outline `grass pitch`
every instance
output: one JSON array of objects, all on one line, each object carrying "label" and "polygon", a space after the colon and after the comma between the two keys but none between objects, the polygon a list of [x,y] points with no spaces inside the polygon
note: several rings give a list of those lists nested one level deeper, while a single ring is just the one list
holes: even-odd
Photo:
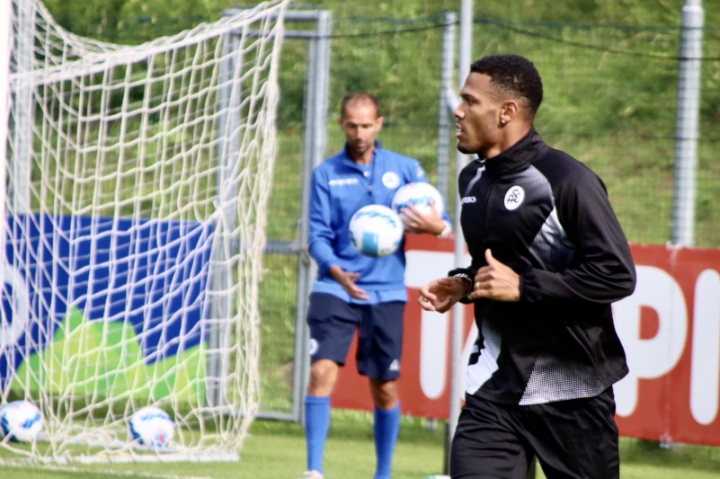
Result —
[{"label": "grass pitch", "polygon": [[[241,461],[236,463],[161,463],[89,465],[21,466],[0,464],[0,477],[30,479],[107,479],[123,477],[159,479],[297,479],[305,469],[305,440],[301,424],[274,421],[258,420],[253,425],[241,453]],[[680,445],[662,448],[655,442],[621,438],[621,478],[626,479],[717,479],[720,475],[720,448]],[[372,415],[364,412],[335,410],[333,414],[325,461],[326,477],[330,479],[371,479],[375,463],[372,433]],[[444,457],[444,421],[436,429],[429,429],[425,419],[404,417],[393,467],[393,479],[424,479],[430,475],[442,473]],[[537,479],[546,478],[538,468]]]}]

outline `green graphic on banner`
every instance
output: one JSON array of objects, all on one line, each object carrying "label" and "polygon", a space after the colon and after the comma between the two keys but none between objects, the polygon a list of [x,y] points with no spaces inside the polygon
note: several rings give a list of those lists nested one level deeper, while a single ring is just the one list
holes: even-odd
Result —
[{"label": "green graphic on banner", "polygon": [[51,343],[44,350],[34,353],[19,367],[11,388],[16,391],[26,389],[52,391],[59,395],[120,397],[124,396],[140,399],[152,398],[156,400],[169,397],[192,404],[199,403],[204,399],[205,356],[202,343],[177,354],[148,365],[144,359],[139,339],[130,324],[118,322],[87,321],[77,308],[71,307]]}]

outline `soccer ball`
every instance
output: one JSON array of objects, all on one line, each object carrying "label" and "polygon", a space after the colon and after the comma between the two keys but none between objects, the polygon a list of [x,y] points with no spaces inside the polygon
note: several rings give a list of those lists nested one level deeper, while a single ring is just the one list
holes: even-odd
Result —
[{"label": "soccer ball", "polygon": [[444,211],[444,202],[442,197],[438,190],[429,183],[421,182],[407,183],[398,189],[395,194],[392,201],[392,209],[402,216],[404,216],[401,211],[403,209],[409,209],[408,205],[412,204],[416,208],[423,214],[427,214],[430,210],[431,206],[431,202],[434,202],[435,210],[441,215]]},{"label": "soccer ball", "polygon": [[403,238],[404,228],[399,216],[391,209],[385,206],[375,204],[366,206],[360,209],[352,216],[349,226],[349,234],[351,242],[356,249],[363,254],[372,257],[381,257],[391,254],[397,250]]},{"label": "soccer ball", "polygon": [[31,442],[35,441],[39,438],[43,428],[43,419],[40,411],[35,405],[28,401],[22,400],[17,400],[6,405],[0,409],[0,431],[1,437],[9,437],[10,440],[16,442]]},{"label": "soccer ball", "polygon": [[134,413],[131,417],[129,423],[129,431],[131,440],[141,445],[157,448],[163,448],[168,446],[174,435],[175,429],[175,425],[169,414],[159,408],[152,406],[142,408]]}]

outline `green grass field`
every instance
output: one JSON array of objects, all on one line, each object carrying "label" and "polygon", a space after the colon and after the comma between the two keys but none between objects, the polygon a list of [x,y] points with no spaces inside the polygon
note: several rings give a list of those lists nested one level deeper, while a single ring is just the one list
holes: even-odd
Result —
[{"label": "green grass field", "polygon": [[[80,479],[126,477],[169,479],[175,478],[258,479],[295,479],[303,472],[305,464],[305,444],[302,426],[295,423],[258,420],[253,425],[241,453],[241,461],[236,463],[195,463],[189,462],[98,465],[55,465],[42,467],[30,465],[21,466],[0,464],[0,477],[30,479]],[[720,449],[707,447],[675,445],[669,448],[662,448],[654,442],[622,438],[621,443],[621,478],[626,479],[707,479],[720,477]],[[328,440],[325,463],[326,475],[329,479],[370,479],[374,471],[374,447],[372,439],[372,417],[369,413],[335,410],[333,414],[330,436]],[[428,429],[424,419],[404,417],[396,452],[393,479],[423,479],[430,475],[442,473],[444,454],[444,422],[434,430]],[[538,467],[537,478],[545,478]]]}]

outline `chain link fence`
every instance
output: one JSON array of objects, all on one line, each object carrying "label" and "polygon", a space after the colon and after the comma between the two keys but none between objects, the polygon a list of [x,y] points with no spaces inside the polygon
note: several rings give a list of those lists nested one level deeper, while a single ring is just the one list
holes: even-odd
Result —
[{"label": "chain link fence", "polygon": [[[481,17],[475,21],[473,36],[473,58],[496,53],[518,53],[530,58],[539,69],[545,85],[545,100],[536,119],[536,127],[550,145],[566,151],[587,164],[605,180],[613,204],[631,242],[662,244],[669,241],[672,204],[680,29],[664,27],[559,24],[555,23],[515,23]],[[334,105],[347,90],[364,89],[377,93],[385,109],[388,125],[381,136],[385,146],[417,157],[433,175],[437,153],[438,91],[441,18],[403,23],[396,19],[339,18],[335,20],[333,43],[332,81]],[[720,247],[720,206],[717,193],[720,186],[720,166],[717,161],[720,117],[720,29],[708,27],[704,32],[704,59],[702,68],[700,126],[695,233],[696,247]],[[340,148],[342,139],[337,129],[330,125],[334,149]]]}]

